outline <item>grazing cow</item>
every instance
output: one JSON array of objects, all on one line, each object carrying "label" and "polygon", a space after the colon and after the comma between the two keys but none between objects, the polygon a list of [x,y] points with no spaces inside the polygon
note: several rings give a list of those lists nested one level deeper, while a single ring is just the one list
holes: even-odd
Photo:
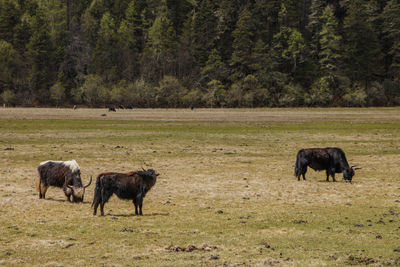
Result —
[{"label": "grazing cow", "polygon": [[109,107],[108,110],[110,112],[116,112],[116,109],[113,107]]},{"label": "grazing cow", "polygon": [[300,182],[300,177],[302,174],[303,180],[306,180],[305,175],[307,171],[308,166],[317,171],[324,170],[326,171],[326,181],[329,181],[329,176],[332,176],[333,181],[335,182],[335,173],[343,173],[343,177],[345,181],[351,182],[356,170],[362,168],[354,168],[356,165],[350,167],[347,161],[345,154],[342,149],[338,148],[333,148],[330,147],[326,148],[316,148],[302,149],[298,151],[297,156],[295,168],[295,175]]},{"label": "grazing cow", "polygon": [[[144,170],[142,171],[134,171],[126,173],[119,173],[111,172],[99,174],[96,181],[96,186],[94,192],[94,197],[92,207],[94,207],[94,211],[93,215],[96,215],[98,206],[100,205],[101,216],[104,216],[104,205],[114,193],[120,198],[125,199],[132,200],[135,207],[135,215],[143,215],[142,208],[143,199],[148,191],[153,187],[156,181],[158,174],[152,169]],[[138,211],[138,206],[139,208],[139,214]]]},{"label": "grazing cow", "polygon": [[126,108],[122,105],[119,105],[119,109],[124,109]]},{"label": "grazing cow", "polygon": [[82,202],[84,197],[85,189],[90,185],[92,181],[92,177],[87,185],[83,186],[80,174],[81,174],[79,166],[75,160],[69,161],[49,161],[41,162],[38,167],[39,177],[37,181],[37,189],[39,192],[39,197],[44,199],[47,190],[49,186],[59,187],[62,188],[69,202],[71,202],[70,196],[72,195],[73,202]]},{"label": "grazing cow", "polygon": [[128,109],[132,109],[134,108],[130,105],[129,105],[124,108]]}]

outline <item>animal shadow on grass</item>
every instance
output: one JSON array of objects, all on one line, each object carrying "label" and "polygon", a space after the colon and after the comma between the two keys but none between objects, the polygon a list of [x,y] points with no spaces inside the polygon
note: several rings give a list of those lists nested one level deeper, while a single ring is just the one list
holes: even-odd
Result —
[{"label": "animal shadow on grass", "polygon": [[161,216],[169,216],[169,214],[168,212],[164,213],[160,213],[154,212],[156,213],[143,214],[142,216],[136,215],[134,214],[136,213],[124,214],[115,214],[109,213],[105,214],[105,216],[122,217],[136,217],[134,216],[140,217]]},{"label": "animal shadow on grass", "polygon": [[[71,202],[69,202],[65,199],[57,199],[50,197],[45,197],[47,198],[43,200],[45,200],[58,202],[62,203],[66,202],[64,203],[69,203]],[[91,202],[87,201],[82,201],[84,202],[77,203],[70,203],[72,204],[91,204]]]}]

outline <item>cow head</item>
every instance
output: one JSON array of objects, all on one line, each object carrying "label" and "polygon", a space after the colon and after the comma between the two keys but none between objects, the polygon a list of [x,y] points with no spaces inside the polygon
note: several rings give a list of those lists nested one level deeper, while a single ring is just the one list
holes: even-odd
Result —
[{"label": "cow head", "polygon": [[343,172],[343,177],[346,182],[350,182],[350,183],[352,182],[352,178],[355,174],[355,170],[361,169],[360,167],[356,167],[356,165],[354,165],[349,168],[345,169]]},{"label": "cow head", "polygon": [[67,185],[67,187],[71,190],[73,201],[74,202],[83,202],[85,191],[86,188],[90,185],[92,181],[92,177],[90,177],[90,180],[88,184],[83,186],[75,186]]}]

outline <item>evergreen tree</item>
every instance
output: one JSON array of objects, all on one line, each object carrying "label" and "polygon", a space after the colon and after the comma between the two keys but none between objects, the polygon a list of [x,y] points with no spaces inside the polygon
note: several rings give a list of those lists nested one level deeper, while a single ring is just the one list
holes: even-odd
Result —
[{"label": "evergreen tree", "polygon": [[164,5],[160,7],[158,14],[149,30],[149,35],[145,50],[141,61],[145,72],[146,80],[155,82],[165,75],[176,75],[177,65],[175,56],[177,44],[175,31],[168,16],[168,11],[164,2]]},{"label": "evergreen tree", "polygon": [[218,80],[222,82],[226,81],[228,77],[229,72],[227,67],[223,61],[222,60],[217,49],[213,49],[210,54],[206,63],[202,70],[202,76],[203,76],[202,80],[206,80],[208,82],[212,80]]},{"label": "evergreen tree", "polygon": [[200,5],[193,15],[192,26],[192,44],[191,44],[193,53],[196,63],[199,67],[203,67],[208,58],[209,53],[214,47],[217,35],[217,18],[213,11],[215,10],[215,2],[212,0],[201,0]]},{"label": "evergreen tree", "polygon": [[234,48],[233,52],[230,65],[232,69],[231,71],[232,73],[230,79],[233,81],[237,81],[245,77],[251,73],[251,53],[253,49],[254,45],[254,30],[255,30],[249,6],[246,6],[240,13],[239,18],[236,25],[236,28],[233,32],[233,37],[234,39],[232,47]]},{"label": "evergreen tree", "polygon": [[400,0],[390,0],[387,4],[382,15],[384,23],[384,37],[387,42],[389,60],[388,69],[388,73],[390,78],[395,80],[400,81],[400,14]]},{"label": "evergreen tree", "polygon": [[346,73],[352,81],[361,81],[365,83],[365,87],[367,87],[370,81],[376,78],[377,75],[381,73],[380,63],[382,58],[381,59],[380,46],[376,34],[369,19],[371,17],[368,12],[367,4],[362,0],[353,0],[348,3],[347,10],[347,15],[344,21],[344,27],[345,33],[344,38],[345,50],[344,57],[346,65]]},{"label": "evergreen tree", "polygon": [[337,34],[338,24],[334,16],[331,6],[327,6],[324,10],[320,20],[323,22],[322,28],[319,34],[320,38],[319,43],[320,43],[319,62],[321,74],[328,77],[331,81],[335,80],[335,74],[337,73],[339,64],[341,59],[340,43],[341,37]]},{"label": "evergreen tree", "polygon": [[48,88],[52,81],[52,76],[54,69],[52,66],[52,43],[50,39],[49,30],[45,15],[41,9],[37,9],[34,18],[33,16],[32,35],[27,45],[26,58],[30,67],[28,76],[29,82],[29,87],[32,95],[34,95],[40,102],[44,103],[48,102],[49,93]]}]

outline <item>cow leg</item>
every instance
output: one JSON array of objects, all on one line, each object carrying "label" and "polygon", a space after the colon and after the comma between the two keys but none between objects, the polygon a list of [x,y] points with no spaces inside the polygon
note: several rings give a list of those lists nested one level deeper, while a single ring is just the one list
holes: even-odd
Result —
[{"label": "cow leg", "polygon": [[306,179],[305,175],[307,171],[307,166],[303,169],[302,174],[303,180],[307,180]]},{"label": "cow leg", "polygon": [[327,168],[326,173],[326,181],[329,182],[329,174],[330,176],[329,171]]},{"label": "cow leg", "polygon": [[335,181],[336,183],[335,176],[335,172],[333,171],[331,175],[334,183]]}]

